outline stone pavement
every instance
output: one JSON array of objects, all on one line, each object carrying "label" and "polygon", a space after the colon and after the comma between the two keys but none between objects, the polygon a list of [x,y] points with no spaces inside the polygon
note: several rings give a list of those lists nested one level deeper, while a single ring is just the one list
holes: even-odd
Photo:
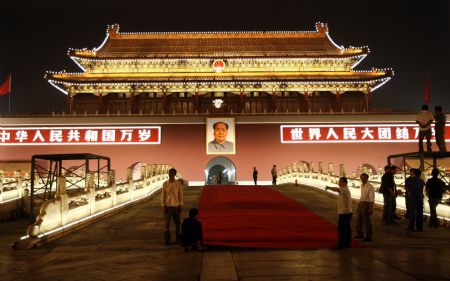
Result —
[{"label": "stone pavement", "polygon": [[[218,280],[240,280],[247,281],[284,280],[288,281],[297,280],[450,280],[450,228],[431,229],[427,227],[420,233],[407,232],[405,222],[391,226],[381,226],[381,209],[376,210],[374,216],[374,241],[365,248],[338,250],[277,250],[222,248],[211,248],[205,253],[194,252],[184,253],[182,248],[176,244],[165,246],[163,242],[163,220],[158,194],[144,203],[128,210],[114,217],[97,222],[85,228],[35,249],[18,251],[10,250],[7,246],[24,232],[26,221],[17,221],[0,224],[0,280],[199,280],[203,281]],[[331,222],[336,223],[335,198],[330,194],[310,188],[287,185],[278,187],[280,191],[297,200]],[[186,216],[189,208],[197,205],[202,188],[191,188],[185,191],[185,204],[183,216]]]}]

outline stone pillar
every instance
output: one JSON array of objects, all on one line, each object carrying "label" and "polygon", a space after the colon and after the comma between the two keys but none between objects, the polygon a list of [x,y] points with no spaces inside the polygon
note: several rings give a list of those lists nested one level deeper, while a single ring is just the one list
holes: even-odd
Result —
[{"label": "stone pillar", "polygon": [[[22,209],[25,214],[30,215],[30,192],[28,188],[24,188],[23,190],[22,203]],[[1,202],[1,198],[0,196],[0,200]]]},{"label": "stone pillar", "polygon": [[22,197],[23,189],[22,184],[23,184],[21,175],[21,171],[20,170],[16,170],[14,173],[14,178],[17,184],[17,188],[19,193],[19,197]]},{"label": "stone pillar", "polygon": [[69,202],[66,187],[66,177],[64,176],[57,176],[57,181],[56,186],[57,184],[56,197],[60,200],[61,204],[61,224],[62,226],[66,225],[68,220]]},{"label": "stone pillar", "polygon": [[382,176],[384,173],[382,167],[378,166],[377,171],[378,176]]},{"label": "stone pillar", "polygon": [[127,180],[129,193],[130,197],[130,201],[131,200],[135,197],[133,197],[134,189],[134,182],[132,178],[132,174],[133,172],[130,166],[129,168],[128,166],[127,171]]},{"label": "stone pillar", "polygon": [[87,181],[86,189],[88,200],[90,207],[90,213],[91,215],[95,213],[96,193],[94,182],[95,177],[95,173],[93,172],[87,172],[86,177],[86,183]]},{"label": "stone pillar", "polygon": [[311,173],[312,173],[316,172],[314,170],[314,166],[313,162],[309,162],[309,168]]},{"label": "stone pillar", "polygon": [[146,175],[146,165],[142,165],[144,166],[141,166],[141,175],[140,179],[143,180],[145,179]]},{"label": "stone pillar", "polygon": [[346,175],[344,164],[340,164],[339,166],[340,172],[340,177],[345,177]]},{"label": "stone pillar", "polygon": [[334,167],[333,163],[329,162],[331,163],[328,163],[328,174],[331,176],[335,175],[334,174]]},{"label": "stone pillar", "polygon": [[111,192],[112,206],[116,206],[117,204],[117,189],[115,179],[115,170],[110,170],[108,174],[108,182],[110,189]]},{"label": "stone pillar", "polygon": [[317,171],[321,174],[323,174],[323,162],[319,162],[319,168],[318,166],[319,171]]},{"label": "stone pillar", "polygon": [[155,169],[155,165],[153,164],[149,164],[149,177],[153,177],[154,175]]}]

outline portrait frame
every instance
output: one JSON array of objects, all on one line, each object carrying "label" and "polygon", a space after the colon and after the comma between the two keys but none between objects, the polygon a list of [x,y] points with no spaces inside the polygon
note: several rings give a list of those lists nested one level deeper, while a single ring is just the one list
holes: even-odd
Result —
[{"label": "portrait frame", "polygon": [[[236,155],[236,137],[235,122],[235,118],[231,117],[213,117],[211,118],[206,118],[205,126],[206,128],[206,143],[205,147],[207,155]],[[228,125],[228,132],[226,137],[227,145],[221,148],[216,144],[218,143],[213,144],[215,137],[214,132],[213,125],[219,122],[224,123]],[[216,150],[217,147],[220,150]],[[224,147],[225,151],[222,149]],[[231,144],[228,143],[231,142]]]}]

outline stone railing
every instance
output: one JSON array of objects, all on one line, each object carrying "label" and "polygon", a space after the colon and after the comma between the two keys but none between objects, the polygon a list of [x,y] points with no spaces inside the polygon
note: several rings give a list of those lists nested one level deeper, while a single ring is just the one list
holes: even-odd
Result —
[{"label": "stone railing", "polygon": [[[298,163],[293,163],[280,171],[277,181],[280,184],[292,184],[308,186],[324,190],[328,186],[338,186],[338,181],[341,176],[346,176],[348,180],[348,186],[353,198],[358,200],[360,197],[360,183],[359,174],[365,172],[369,175],[369,181],[374,187],[376,191],[379,189],[381,182],[380,168],[376,174],[362,169],[357,172],[353,172],[352,175],[346,175],[345,170],[343,165],[340,165],[340,175],[333,175],[333,165],[329,163],[328,172],[325,173],[322,168],[322,163],[319,163],[319,169],[315,171],[312,162],[300,162]],[[406,208],[404,193],[404,175],[398,174],[394,176],[400,194],[397,198],[397,208],[404,211]],[[448,204],[450,197],[448,193],[444,195],[443,204],[439,204],[437,208],[437,212],[447,225],[450,225],[450,205]],[[383,206],[383,195],[375,191],[375,203]],[[424,197],[424,213],[429,213],[428,199]],[[331,191],[327,190],[329,193],[335,193]]]},{"label": "stone railing", "polygon": [[56,192],[53,199],[44,201],[41,206],[35,222],[27,228],[27,235],[22,240],[15,243],[14,248],[30,248],[37,244],[40,240],[49,238],[78,227],[82,224],[88,223],[94,221],[102,216],[106,216],[115,212],[135,202],[143,200],[159,190],[168,178],[168,171],[172,166],[164,164],[143,165],[140,179],[133,180],[131,169],[128,170],[128,181],[120,183],[115,183],[115,171],[110,171],[108,180],[109,184],[105,186],[95,186],[96,177],[95,173],[88,173],[86,181],[86,188],[80,192],[70,192],[66,189],[67,183],[67,179],[63,176],[57,177],[56,185]]},{"label": "stone railing", "polygon": [[10,201],[19,199],[23,197],[24,190],[29,189],[30,183],[30,178],[23,178],[20,173],[20,171],[16,171],[10,176],[6,177],[2,171],[0,171],[0,205]]}]

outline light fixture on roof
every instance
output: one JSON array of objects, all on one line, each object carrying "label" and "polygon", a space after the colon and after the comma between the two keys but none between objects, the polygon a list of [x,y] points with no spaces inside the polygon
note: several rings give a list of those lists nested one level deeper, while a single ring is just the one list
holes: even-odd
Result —
[{"label": "light fixture on roof", "polygon": [[215,108],[219,109],[219,107],[220,109],[224,101],[221,99],[215,99],[211,102],[213,102]]}]

